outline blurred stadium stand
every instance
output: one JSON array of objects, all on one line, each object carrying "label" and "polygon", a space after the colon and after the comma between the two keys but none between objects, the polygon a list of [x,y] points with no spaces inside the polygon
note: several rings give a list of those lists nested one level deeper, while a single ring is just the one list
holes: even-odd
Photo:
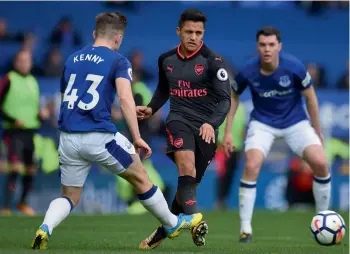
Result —
[{"label": "blurred stadium stand", "polygon": [[[177,45],[178,40],[175,31],[179,15],[186,7],[197,6],[208,15],[208,21],[206,29],[205,42],[224,56],[236,66],[241,66],[255,51],[255,32],[264,25],[273,25],[280,29],[285,50],[296,55],[304,62],[315,62],[325,67],[327,71],[327,87],[334,87],[338,78],[345,72],[345,64],[348,59],[348,47],[349,43],[348,28],[348,10],[329,9],[320,16],[311,16],[303,9],[291,4],[259,5],[255,6],[251,3],[244,3],[245,8],[233,3],[206,3],[198,4],[191,2],[185,4],[170,2],[136,2],[139,7],[136,11],[122,8],[118,8],[127,15],[129,22],[121,52],[128,55],[134,47],[144,52],[146,66],[156,71],[157,58],[161,52],[165,51]],[[72,18],[73,25],[82,37],[83,44],[90,43],[92,39],[92,31],[94,27],[94,16],[99,12],[115,10],[99,2],[90,2],[84,3],[84,10],[82,10],[82,3],[76,2],[55,3],[47,2],[36,3],[10,2],[1,2],[0,16],[8,21],[8,30],[34,33],[39,38],[34,50],[36,62],[39,66],[43,62],[43,58],[50,48],[49,38],[52,30],[62,17],[68,16]],[[20,43],[14,44],[1,42],[0,52],[1,56],[0,65],[6,64],[20,47]],[[75,48],[62,46],[61,51],[65,59]]]},{"label": "blurred stadium stand", "polygon": [[[128,26],[120,52],[126,56],[131,56],[132,51],[136,50],[143,53],[144,69],[151,74],[146,83],[153,91],[157,81],[157,59],[160,54],[176,46],[179,41],[175,31],[180,13],[186,8],[195,7],[203,11],[208,17],[205,38],[205,43],[222,55],[236,69],[243,65],[245,61],[255,54],[255,32],[264,25],[276,26],[282,33],[283,48],[288,52],[294,54],[306,64],[314,64],[319,68],[320,82],[319,86],[333,90],[327,92],[317,89],[321,98],[321,112],[329,116],[338,111],[337,117],[333,116],[333,120],[328,130],[329,137],[336,136],[348,142],[348,94],[336,90],[339,80],[348,81],[349,35],[348,5],[329,8],[324,5],[313,7],[305,3],[281,2],[137,2],[128,3],[89,2],[0,2],[0,20],[7,24],[8,34],[23,35],[10,40],[1,39],[1,24],[0,28],[0,76],[5,73],[10,65],[13,55],[23,46],[32,48],[35,61],[34,73],[38,76],[44,103],[52,99],[56,99],[59,91],[59,79],[56,74],[46,69],[49,50],[58,48],[62,55],[62,59],[53,53],[52,68],[60,68],[67,56],[80,47],[92,42],[92,35],[95,15],[101,12],[119,10],[128,17]],[[260,184],[261,188],[266,188],[266,194],[262,189],[257,201],[257,207],[283,209],[284,201],[278,196],[273,206],[269,204],[274,201],[264,200],[277,191],[268,187],[286,184],[286,180],[274,170],[270,170],[268,160]],[[175,185],[176,173],[174,166],[162,153],[163,139],[154,137],[154,151],[153,162],[167,183]],[[215,170],[211,170],[199,191],[206,186],[205,195],[199,194],[199,204],[206,208],[211,208],[214,202],[214,193],[209,193],[208,189],[214,191]],[[57,37],[51,44],[53,31],[62,18],[71,22],[74,33],[70,36]],[[281,173],[287,167],[289,155],[287,150],[283,155],[272,152],[271,167],[280,167]],[[337,208],[348,208],[348,204],[340,204],[339,198],[341,190],[336,189],[333,199]],[[230,206],[237,207],[237,181],[231,195]],[[252,107],[246,92],[243,98],[246,108]],[[348,189],[348,178],[334,178],[340,184],[345,183]],[[33,202],[39,206],[38,196],[34,195]],[[100,208],[104,211],[116,211],[116,208]],[[102,186],[106,178],[101,177],[101,182],[95,186]],[[58,182],[57,176],[50,176],[54,181]],[[40,185],[37,193],[44,187]],[[45,200],[52,198],[46,195]],[[163,116],[168,113],[164,109]]]}]

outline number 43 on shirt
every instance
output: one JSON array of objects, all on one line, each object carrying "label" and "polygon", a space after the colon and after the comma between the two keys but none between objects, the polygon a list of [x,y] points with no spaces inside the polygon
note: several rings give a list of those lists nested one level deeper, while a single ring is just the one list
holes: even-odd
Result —
[{"label": "number 43 on shirt", "polygon": [[[89,74],[88,74],[85,80],[87,81],[91,81],[92,83],[87,92],[88,93],[92,95],[92,99],[90,103],[85,103],[81,100],[79,101],[77,106],[81,109],[84,110],[90,110],[94,108],[98,103],[100,97],[98,91],[97,93],[97,88],[103,79],[104,77],[99,75]],[[67,87],[64,93],[63,102],[68,102],[68,109],[73,109],[75,105],[74,105],[77,100],[78,100],[78,96],[77,95],[78,89],[72,89],[76,78],[76,74],[71,74],[69,80]]]}]

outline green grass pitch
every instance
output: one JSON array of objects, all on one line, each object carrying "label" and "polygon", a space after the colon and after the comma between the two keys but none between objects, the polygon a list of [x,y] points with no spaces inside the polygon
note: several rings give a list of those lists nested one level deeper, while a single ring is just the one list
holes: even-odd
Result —
[{"label": "green grass pitch", "polygon": [[[249,244],[238,243],[239,217],[238,212],[209,212],[203,214],[209,225],[209,232],[206,246],[200,248],[193,245],[189,232],[185,232],[174,240],[167,239],[161,246],[152,250],[138,250],[138,244],[153,231],[158,224],[156,220],[149,215],[136,216],[124,215],[91,215],[82,216],[74,215],[70,217],[54,230],[48,246],[48,250],[44,251],[31,250],[29,247],[38,226],[42,221],[43,217],[26,217],[20,216],[0,217],[0,253],[33,253],[37,252],[48,253],[74,253],[79,254],[100,253],[207,253],[264,254],[317,254],[324,253],[345,254],[349,253],[349,231],[340,245],[328,247],[319,246],[313,238],[309,228],[313,214],[312,212],[283,212],[256,211],[253,220],[254,231],[253,242]],[[349,213],[341,213],[347,225],[348,224]]]}]

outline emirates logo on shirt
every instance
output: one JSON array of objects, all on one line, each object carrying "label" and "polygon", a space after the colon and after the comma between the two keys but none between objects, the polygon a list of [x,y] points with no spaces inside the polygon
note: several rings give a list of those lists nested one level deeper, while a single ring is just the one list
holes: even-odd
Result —
[{"label": "emirates logo on shirt", "polygon": [[170,94],[171,96],[184,97],[192,98],[195,97],[202,97],[207,96],[208,92],[207,93],[207,88],[199,89],[192,89],[191,87],[191,83],[190,81],[178,80],[178,88],[170,88]]}]

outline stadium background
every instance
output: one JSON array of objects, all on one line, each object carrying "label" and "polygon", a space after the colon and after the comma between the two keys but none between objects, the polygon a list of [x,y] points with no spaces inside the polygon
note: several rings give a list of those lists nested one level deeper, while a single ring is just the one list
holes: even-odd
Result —
[{"label": "stadium background", "polygon": [[[27,3],[11,2],[0,2],[0,29],[6,22],[8,32],[14,35],[12,40],[0,40],[0,72],[2,76],[9,69],[13,55],[22,48],[33,51],[34,61],[33,72],[38,79],[41,91],[42,106],[50,108],[53,114],[51,121],[44,123],[40,133],[41,137],[57,140],[58,133],[53,124],[56,119],[59,100],[59,77],[64,61],[69,54],[92,41],[95,14],[106,11],[122,11],[128,17],[129,23],[120,53],[128,57],[133,63],[135,72],[139,73],[140,78],[153,92],[157,81],[157,59],[160,54],[176,46],[180,42],[174,31],[180,14],[185,8],[196,7],[208,15],[205,38],[205,43],[223,56],[235,71],[248,59],[255,54],[255,32],[264,25],[274,25],[281,31],[284,50],[295,55],[307,64],[310,72],[317,81],[316,89],[320,105],[320,117],[326,140],[329,160],[332,170],[332,205],[333,209],[349,211],[349,150],[348,146],[349,132],[349,102],[348,91],[349,71],[348,67],[349,49],[349,37],[348,6],[343,7],[343,3],[330,3],[308,4],[285,2],[158,2],[62,2],[58,3],[48,2]],[[288,179],[288,166],[293,156],[283,142],[276,142],[262,169],[259,179],[256,207],[266,209],[288,210],[288,203],[285,198],[285,191]],[[120,212],[126,210],[126,205],[118,196],[116,189],[116,179],[104,170],[94,166],[88,179],[83,199],[74,212],[101,213]],[[45,143],[45,147],[40,149],[40,155],[44,160],[41,165],[47,170],[41,170],[35,181],[35,188],[29,203],[39,212],[44,212],[51,199],[59,194],[59,171],[55,160],[56,152],[50,149],[50,144]],[[150,142],[153,149],[152,161],[171,193],[175,193],[177,171],[171,161],[164,156],[165,136],[160,134],[151,138]],[[215,209],[217,176],[216,162],[212,161],[198,192],[198,205],[206,210]],[[67,18],[71,21],[73,32],[61,41],[51,36],[61,18]],[[234,184],[229,196],[229,208],[238,208],[238,185],[243,164],[240,162],[234,178]],[[245,92],[242,97],[242,102],[248,115],[252,107],[249,93]],[[143,67],[136,70],[136,62],[143,58]],[[166,117],[168,106],[161,112],[161,118]],[[0,186],[3,186],[4,173],[0,173]],[[123,125],[119,123],[119,127],[123,130]]]}]

